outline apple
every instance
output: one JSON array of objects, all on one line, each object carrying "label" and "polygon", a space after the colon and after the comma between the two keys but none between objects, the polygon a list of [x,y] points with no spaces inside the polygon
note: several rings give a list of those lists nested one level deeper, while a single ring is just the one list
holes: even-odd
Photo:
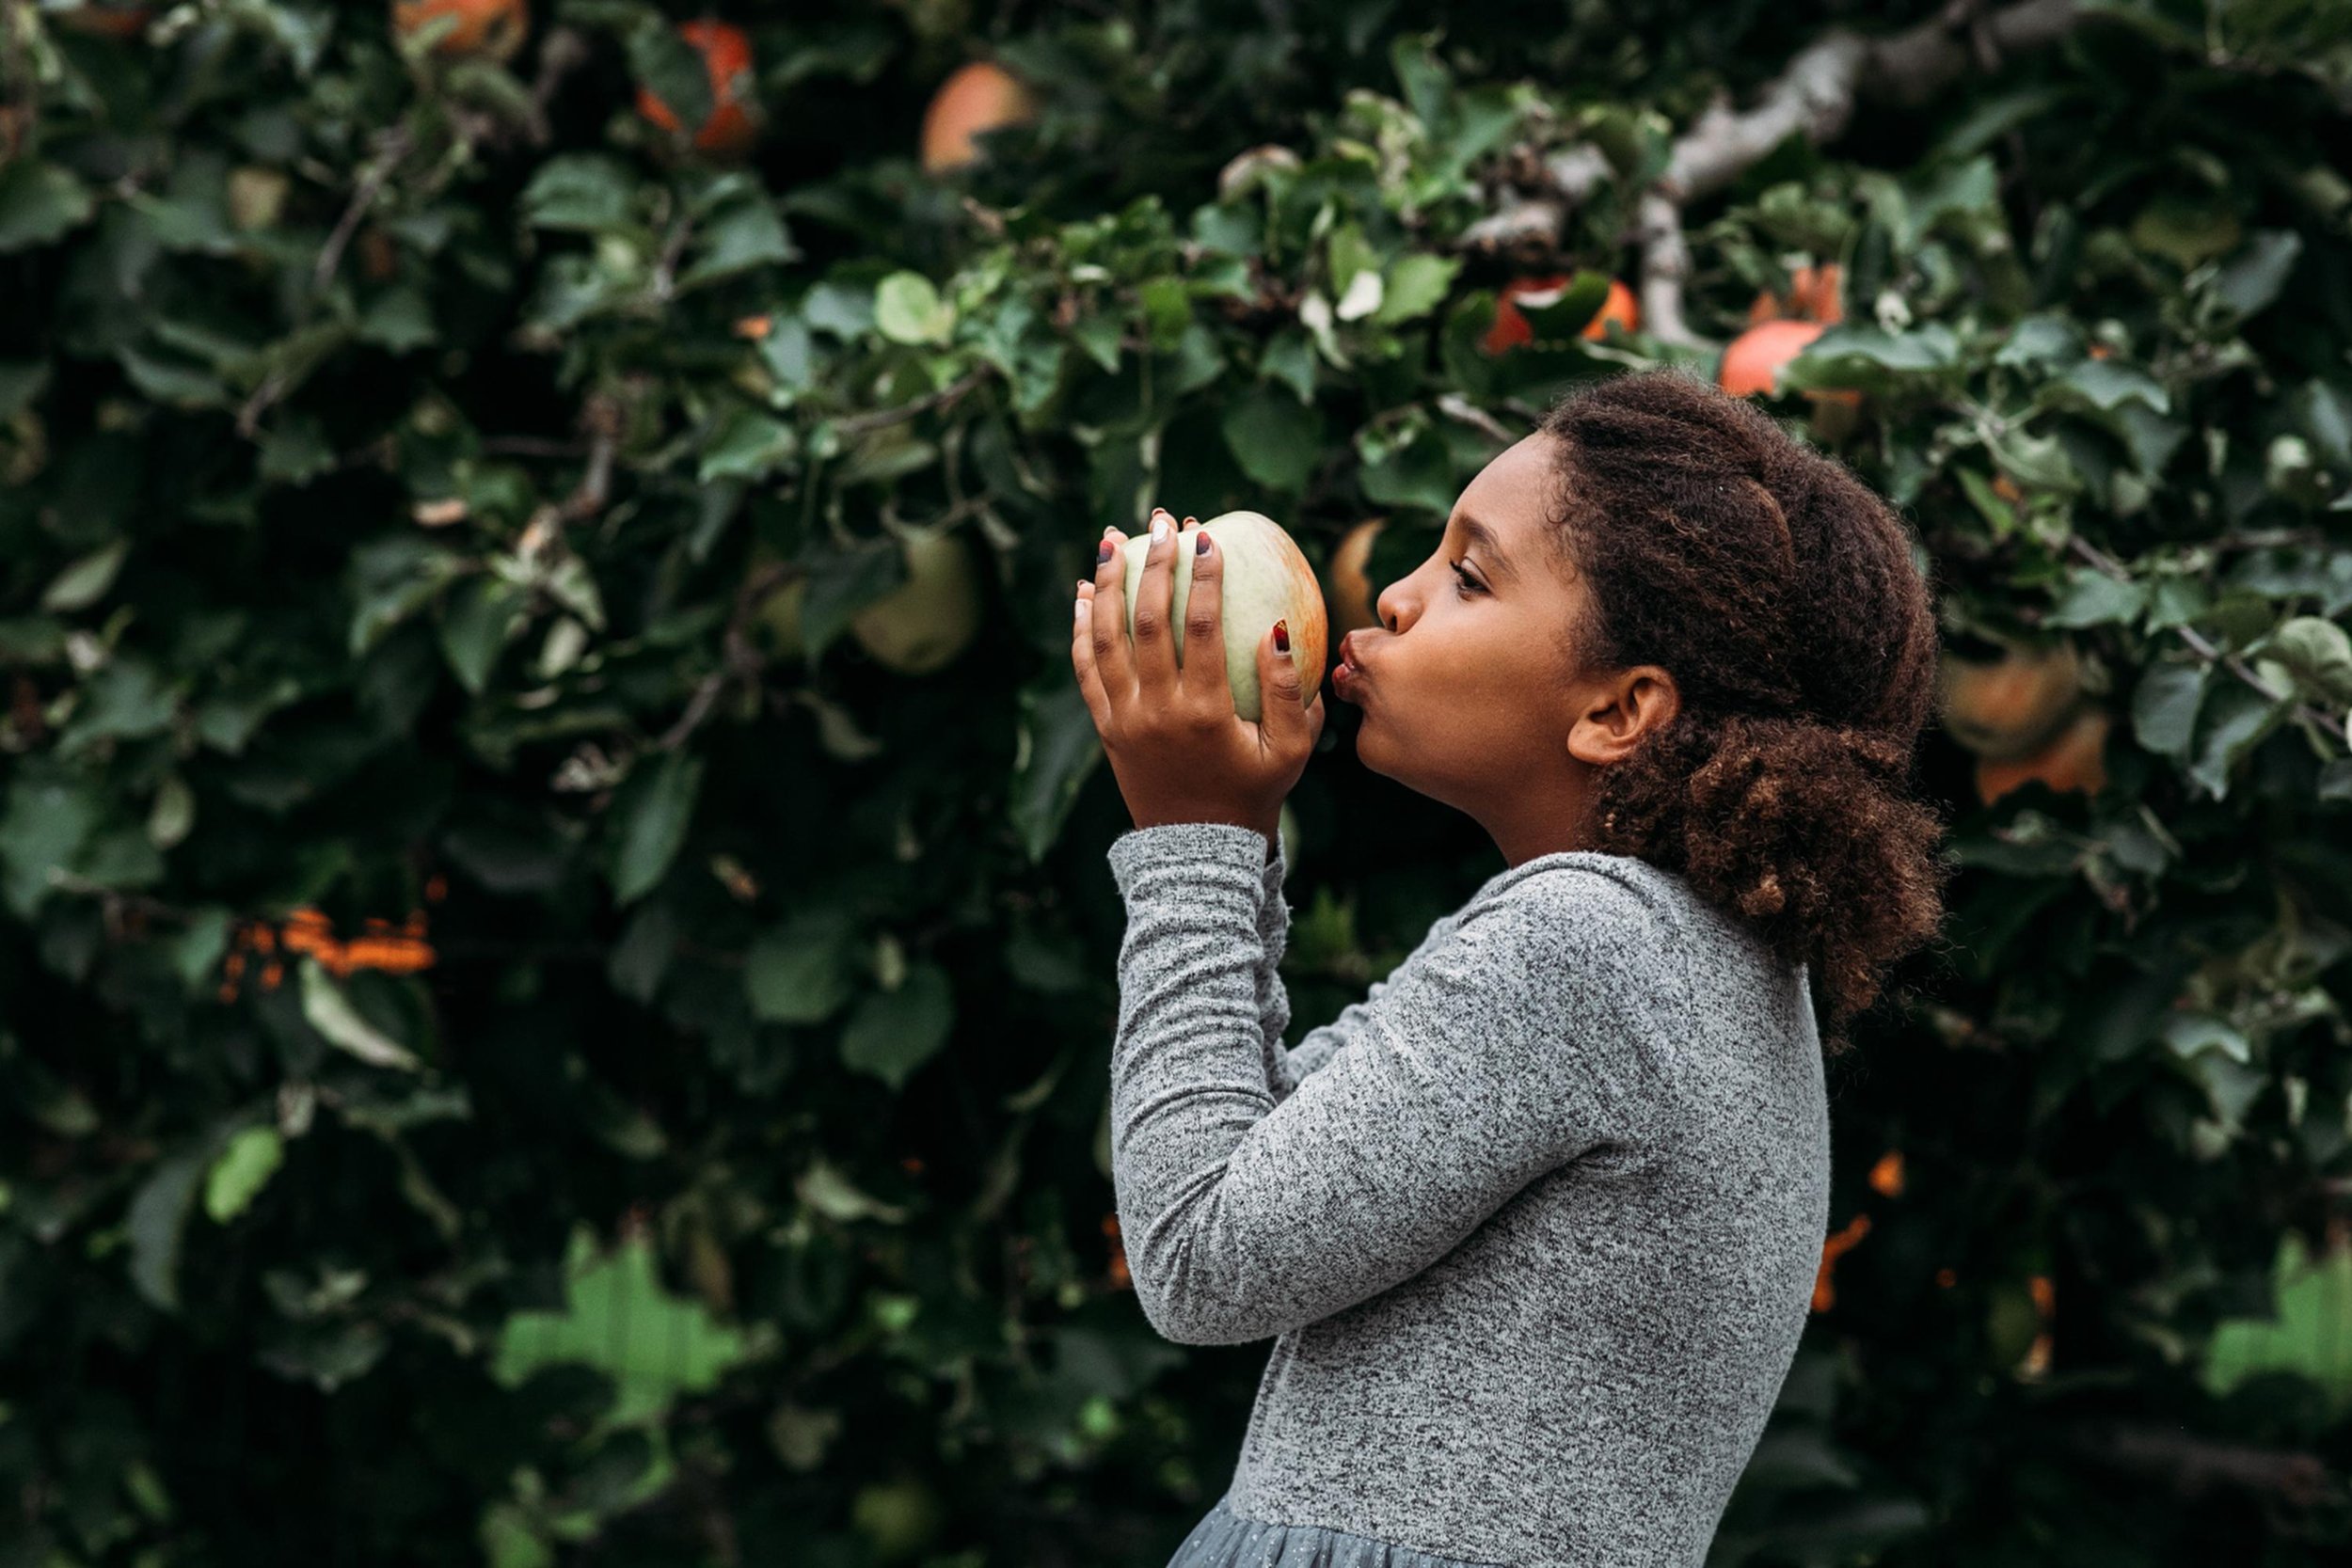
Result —
[{"label": "apple", "polygon": [[1988,806],[2028,783],[2040,782],[2059,794],[2075,793],[2095,795],[2106,787],[2105,749],[2112,724],[2111,717],[2098,707],[2085,707],[2041,752],[2014,761],[1978,760],[1975,782],[1979,800]]},{"label": "apple", "polygon": [[1947,650],[1940,660],[1939,703],[1943,725],[1955,742],[1977,756],[1994,762],[2013,762],[2031,756],[2051,741],[2073,715],[2084,689],[2079,657],[2071,640],[2044,648],[2014,647],[1991,661],[1969,660]]},{"label": "apple", "polygon": [[[751,628],[755,640],[764,645],[775,658],[787,662],[799,662],[803,657],[802,616],[807,591],[807,577],[803,573],[769,592],[752,614]],[[782,559],[763,546],[755,549],[751,563],[755,572]]]},{"label": "apple", "polygon": [[[704,55],[712,101],[710,114],[692,135],[692,146],[703,152],[730,157],[748,151],[757,138],[757,127],[747,105],[747,93],[741,87],[753,76],[754,61],[749,37],[741,28],[726,23],[700,19],[678,24],[677,33]],[[683,128],[673,109],[649,88],[640,86],[637,102],[640,114],[657,127],[675,135]]]},{"label": "apple", "polygon": [[[1276,621],[1287,621],[1293,658],[1301,675],[1301,705],[1311,705],[1325,672],[1327,624],[1322,591],[1311,566],[1291,535],[1263,515],[1241,509],[1200,522],[1199,529],[1211,534],[1224,558],[1222,621],[1228,680],[1238,718],[1257,722],[1263,712],[1257,667],[1257,645]],[[1173,554],[1172,635],[1179,667],[1183,662],[1184,621],[1197,550],[1189,537],[1178,537]],[[1125,541],[1122,570],[1125,623],[1131,637],[1150,537],[1145,531]]]},{"label": "apple", "polygon": [[951,530],[914,535],[900,546],[908,580],[862,610],[850,623],[854,638],[877,662],[897,673],[911,675],[928,674],[948,664],[972,642],[981,623],[981,603],[977,575],[963,539]]},{"label": "apple", "polygon": [[935,1494],[920,1481],[910,1479],[884,1483],[868,1483],[854,1495],[850,1509],[852,1525],[865,1539],[877,1560],[889,1563],[923,1555],[938,1537],[945,1521],[943,1510]]},{"label": "apple", "polygon": [[441,18],[452,18],[452,24],[432,47],[435,54],[444,56],[483,55],[503,63],[513,57],[524,41],[531,25],[526,0],[394,0],[392,14],[395,28],[404,38],[411,37]]},{"label": "apple", "polygon": [[1377,516],[1357,524],[1343,537],[1328,564],[1327,594],[1332,613],[1331,628],[1335,636],[1377,625],[1376,595],[1366,573],[1370,551],[1386,519]]},{"label": "apple", "polygon": [[1035,102],[1024,85],[1000,66],[978,60],[960,68],[939,87],[927,109],[921,130],[921,164],[926,173],[938,174],[977,162],[983,153],[974,138],[991,130],[1034,119]]}]

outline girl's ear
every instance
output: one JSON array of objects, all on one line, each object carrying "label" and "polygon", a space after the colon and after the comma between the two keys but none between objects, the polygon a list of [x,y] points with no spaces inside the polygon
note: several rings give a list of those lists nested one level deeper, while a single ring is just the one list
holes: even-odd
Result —
[{"label": "girl's ear", "polygon": [[1663,667],[1648,665],[1629,669],[1604,687],[1571,727],[1567,741],[1569,752],[1578,760],[1593,766],[1606,766],[1638,747],[1645,736],[1664,727],[1680,712],[1679,689]]}]

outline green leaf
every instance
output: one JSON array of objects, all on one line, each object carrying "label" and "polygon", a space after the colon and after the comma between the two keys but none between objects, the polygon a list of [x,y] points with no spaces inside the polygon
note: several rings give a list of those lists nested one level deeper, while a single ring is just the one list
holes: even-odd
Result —
[{"label": "green leaf", "polygon": [[53,244],[91,216],[96,207],[89,191],[70,172],[52,165],[19,158],[0,170],[0,254]]},{"label": "green leaf", "polygon": [[2210,671],[2202,663],[2161,663],[2148,667],[2135,691],[2131,712],[2136,740],[2140,747],[2155,754],[2185,757],[2193,736],[2196,717],[2207,688]]},{"label": "green leaf", "polygon": [[1260,378],[1287,387],[1301,404],[1313,404],[1314,398],[1315,371],[1312,341],[1303,330],[1285,327],[1277,333],[1262,350],[1259,364]]},{"label": "green leaf", "polygon": [[2291,707],[2289,703],[2269,701],[2240,681],[2218,681],[2201,712],[2190,773],[2217,800],[2226,797],[2230,776],[2236,764],[2263,739]]},{"label": "green leaf", "polygon": [[438,643],[451,669],[466,690],[477,696],[485,691],[491,672],[504,648],[528,623],[526,608],[530,592],[491,573],[480,573],[455,582],[443,603]]},{"label": "green leaf", "polygon": [[945,1045],[954,1021],[953,991],[947,974],[938,965],[926,961],[912,965],[903,983],[896,990],[870,992],[859,1002],[843,1031],[839,1056],[846,1067],[879,1077],[895,1091],[902,1087],[909,1076]]},{"label": "green leaf", "polygon": [[649,764],[635,768],[616,793],[612,815],[617,826],[610,869],[617,903],[628,904],[652,889],[665,874],[684,842],[698,795],[704,768],[702,758],[678,751],[666,751]]},{"label": "green leaf", "polygon": [[900,271],[883,279],[876,289],[874,306],[874,325],[887,340],[911,345],[945,343],[954,325],[955,311],[952,304],[942,299],[930,280],[918,273]]},{"label": "green leaf", "polygon": [[1104,757],[1100,737],[1081,692],[1064,672],[1050,671],[1021,688],[1018,726],[1008,813],[1032,865],[1039,863],[1056,841],[1084,782]]},{"label": "green leaf", "polygon": [[2143,372],[2106,360],[2085,358],[2059,375],[2053,384],[2076,393],[2084,404],[2102,411],[2112,410],[2127,400],[2139,402],[2157,414],[2169,412],[2169,398],[2164,387]]},{"label": "green leaf", "polygon": [[1394,325],[1424,315],[1444,301],[1461,266],[1461,258],[1415,253],[1400,258],[1388,270],[1382,303],[1372,318],[1379,325]]},{"label": "green leaf", "polygon": [[1324,453],[1324,422],[1320,412],[1261,382],[1248,388],[1230,405],[1220,423],[1224,439],[1245,473],[1254,482],[1287,494],[1303,488]]},{"label": "green leaf", "polygon": [[634,182],[627,167],[617,160],[599,153],[571,153],[555,156],[538,169],[520,197],[524,222],[535,228],[596,233],[633,226],[630,204]]},{"label": "green leaf", "polygon": [[635,1233],[600,1258],[586,1227],[575,1227],[565,1260],[564,1309],[515,1313],[502,1323],[490,1374],[505,1387],[517,1387],[543,1366],[583,1365],[603,1372],[614,1385],[615,1396],[603,1419],[612,1427],[657,1422],[680,1394],[707,1392],[750,1352],[743,1335],[715,1323],[702,1304],[672,1294],[659,1283],[651,1243]]},{"label": "green leaf", "polygon": [[0,362],[0,420],[12,420],[30,406],[47,388],[51,373],[49,363],[42,361]]},{"label": "green leaf", "polygon": [[275,1126],[246,1127],[230,1138],[207,1173],[203,1199],[206,1213],[217,1224],[228,1224],[244,1212],[283,1163],[284,1142]]},{"label": "green leaf", "polygon": [[2224,307],[2233,322],[2243,322],[2275,302],[2284,286],[2303,245],[2302,237],[2292,230],[2258,230],[2249,237],[2245,248],[2221,267],[2213,283],[2214,297]]},{"label": "green leaf", "polygon": [[2081,628],[2112,624],[2128,624],[2146,610],[2150,591],[2144,583],[2116,578],[2089,566],[2071,567],[2063,589],[2044,623],[2055,627]]},{"label": "green leaf", "polygon": [[2311,691],[2337,705],[2352,704],[2352,640],[2342,626],[2322,618],[2299,615],[2285,622],[2272,636],[2268,654],[2289,668]]},{"label": "green leaf", "polygon": [[704,484],[719,479],[760,479],[795,455],[799,449],[798,436],[793,427],[747,406],[737,404],[722,413],[702,453],[697,478]]},{"label": "green leaf", "polygon": [[836,910],[805,911],[755,938],[745,955],[744,984],[754,1015],[764,1022],[802,1024],[818,1023],[847,1004],[852,990],[855,929],[847,915]]},{"label": "green leaf", "polygon": [[180,1306],[177,1273],[186,1222],[221,1137],[215,1133],[160,1161],[130,1200],[124,1222],[130,1243],[129,1274],[138,1294],[162,1310],[175,1313]]},{"label": "green leaf", "polygon": [[2273,1267],[2271,1285],[2277,1310],[2262,1317],[2239,1317],[2217,1323],[2205,1357],[2203,1378],[2206,1387],[2217,1395],[2229,1393],[2249,1379],[2265,1372],[2286,1372],[2319,1386],[2338,1418],[2352,1408],[2352,1248],[2338,1245],[2312,1259],[2299,1234],[2290,1231],[2282,1236]]},{"label": "green leaf", "polygon": [[865,606],[885,595],[906,581],[901,554],[889,540],[867,540],[845,548],[824,548],[807,561],[807,589],[802,605],[801,619],[804,656],[813,661]]},{"label": "green leaf", "polygon": [[70,612],[84,610],[104,595],[113,583],[127,555],[130,540],[122,537],[84,556],[61,571],[42,594],[40,607],[54,612]]},{"label": "green leaf", "polygon": [[373,1066],[416,1071],[422,1065],[414,1053],[389,1037],[360,1012],[334,978],[316,958],[305,953],[298,963],[303,1018],[334,1046]]},{"label": "green leaf", "polygon": [[678,278],[677,287],[682,292],[766,264],[787,262],[800,257],[776,209],[764,198],[736,203],[700,233],[697,259]]},{"label": "green leaf", "polygon": [[668,108],[679,128],[673,135],[679,141],[690,140],[708,119],[715,105],[708,71],[702,53],[659,13],[646,11],[628,33],[626,47],[631,73]]}]

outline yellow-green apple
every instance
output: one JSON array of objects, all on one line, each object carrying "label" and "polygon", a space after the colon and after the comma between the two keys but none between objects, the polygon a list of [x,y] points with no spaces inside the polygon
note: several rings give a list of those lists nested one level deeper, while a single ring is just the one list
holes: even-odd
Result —
[{"label": "yellow-green apple", "polygon": [[[1256,722],[1263,713],[1257,665],[1257,646],[1277,621],[1286,621],[1292,657],[1299,670],[1302,705],[1311,705],[1324,674],[1327,625],[1322,591],[1313,569],[1295,541],[1281,527],[1258,512],[1239,510],[1207,519],[1198,527],[1211,535],[1224,559],[1222,623],[1228,681],[1238,718]],[[1179,667],[1184,659],[1184,618],[1197,555],[1187,530],[1172,553],[1174,578],[1171,627]],[[1150,540],[1148,531],[1127,539],[1123,554],[1123,595],[1126,626],[1131,635]]]},{"label": "yellow-green apple", "polygon": [[850,623],[853,636],[876,661],[900,674],[929,674],[949,663],[972,642],[981,622],[981,603],[977,574],[962,537],[951,530],[914,534],[901,544],[908,580],[861,610]]}]

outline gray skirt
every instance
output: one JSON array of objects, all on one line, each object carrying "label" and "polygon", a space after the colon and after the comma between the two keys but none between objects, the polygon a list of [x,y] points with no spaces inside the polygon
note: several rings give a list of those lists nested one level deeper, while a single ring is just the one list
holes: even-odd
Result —
[{"label": "gray skirt", "polygon": [[1505,1568],[1498,1565],[1438,1556],[1385,1541],[1315,1526],[1272,1524],[1246,1518],[1232,1512],[1229,1496],[1221,1497],[1179,1545],[1167,1568]]}]

